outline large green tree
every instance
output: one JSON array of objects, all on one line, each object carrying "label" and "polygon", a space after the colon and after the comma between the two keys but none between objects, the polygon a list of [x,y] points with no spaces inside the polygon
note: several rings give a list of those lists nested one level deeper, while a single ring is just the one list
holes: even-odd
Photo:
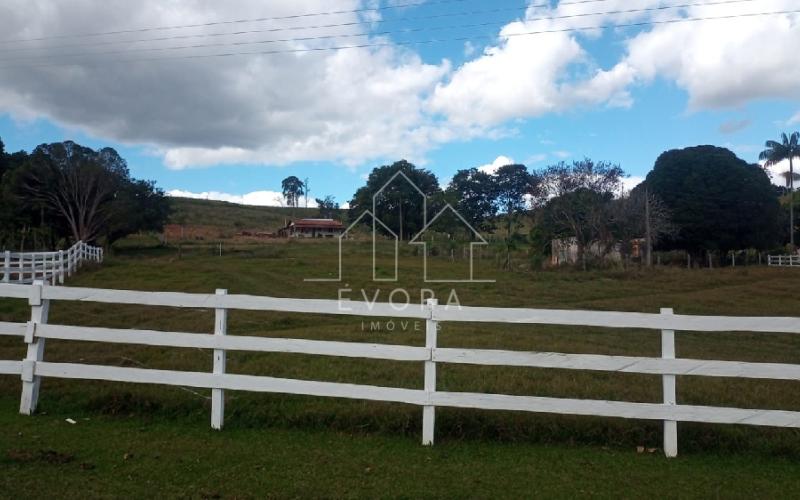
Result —
[{"label": "large green tree", "polygon": [[795,175],[793,165],[794,158],[800,158],[800,132],[793,132],[790,137],[785,133],[781,133],[781,142],[769,140],[765,143],[765,150],[760,153],[759,159],[764,162],[764,167],[769,167],[784,161],[788,160],[789,164],[789,171],[786,177],[789,190],[789,238],[790,244],[793,248],[795,244],[794,203],[794,181]]},{"label": "large green tree", "polygon": [[297,176],[289,176],[282,181],[282,192],[287,204],[295,209],[298,206],[300,198],[305,194],[305,185]]},{"label": "large green tree", "polygon": [[497,185],[494,178],[489,174],[475,168],[458,170],[446,190],[447,198],[456,209],[475,229],[488,231],[492,229],[491,219],[497,214],[497,206],[496,202],[498,194]]},{"label": "large green tree", "polygon": [[757,165],[749,164],[727,149],[707,145],[667,151],[659,156],[652,171],[646,177],[645,184],[649,192],[658,196],[666,205],[678,230],[676,236],[665,240],[662,246],[687,250],[697,256],[704,251],[724,251],[748,248],[766,249],[780,242],[779,230],[780,216],[779,203],[767,174]]},{"label": "large green tree", "polygon": [[[434,216],[441,203],[441,192],[438,180],[434,174],[427,170],[418,168],[404,159],[389,165],[377,167],[369,174],[366,185],[357,190],[350,203],[350,219],[354,220],[362,215],[365,210],[373,211],[374,202],[374,215],[402,240],[408,240],[418,233],[424,226],[425,222]],[[384,231],[379,223],[375,229]]]},{"label": "large green tree", "polygon": [[52,248],[61,239],[92,242],[102,238],[109,243],[122,236],[136,231],[161,229],[169,211],[168,198],[151,182],[132,179],[129,174],[127,164],[112,148],[105,148],[98,151],[68,142],[39,145],[30,155],[18,154],[9,156],[11,167],[2,179],[3,203],[10,206],[13,219],[2,218],[4,238],[9,244],[17,242],[23,248],[28,234],[34,238],[34,246]]}]

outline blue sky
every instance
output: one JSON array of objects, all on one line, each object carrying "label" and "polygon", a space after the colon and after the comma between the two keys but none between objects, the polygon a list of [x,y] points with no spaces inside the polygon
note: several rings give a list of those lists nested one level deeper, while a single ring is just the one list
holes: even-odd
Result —
[{"label": "blue sky", "polygon": [[[444,182],[458,169],[492,164],[500,156],[537,168],[559,161],[587,157],[619,163],[634,181],[647,174],[659,154],[668,149],[703,144],[724,145],[753,163],[764,140],[800,127],[800,80],[794,56],[800,35],[797,14],[620,29],[588,34],[574,32],[505,38],[503,33],[697,16],[766,12],[800,6],[792,0],[765,0],[682,9],[669,12],[611,14],[576,20],[558,18],[578,12],[607,12],[650,7],[659,2],[600,0],[596,6],[575,5],[527,6],[526,2],[465,0],[354,14],[356,21],[373,20],[353,28],[308,29],[311,36],[354,33],[364,37],[330,40],[333,46],[369,41],[383,47],[280,56],[235,56],[220,64],[213,58],[192,61],[89,64],[89,57],[70,60],[53,42],[39,41],[31,52],[47,62],[77,61],[69,66],[3,69],[0,60],[0,134],[8,150],[31,149],[41,143],[70,139],[92,147],[113,146],[127,159],[133,176],[155,180],[166,191],[274,205],[281,180],[290,174],[310,180],[311,196],[334,195],[339,202],[347,202],[372,168],[404,157],[431,170]],[[255,1],[225,10],[185,2],[186,12],[172,19],[145,1],[142,11],[104,24],[109,30],[182,24],[179,19],[209,21],[332,10],[331,3],[288,2],[275,12]],[[23,33],[88,33],[94,31],[77,17],[55,13]],[[491,26],[405,33],[399,30],[483,23]],[[463,40],[406,46],[402,42],[471,36],[468,46]],[[91,77],[95,87],[82,93],[81,76]],[[345,0],[342,9],[377,5]],[[38,2],[22,3],[14,11],[36,10]],[[341,88],[318,82],[332,76],[343,83]],[[313,21],[347,21],[351,18],[324,16]],[[454,15],[498,8],[504,12]],[[169,34],[202,33],[195,30],[172,30]],[[97,78],[118,80],[107,85],[97,84]],[[435,19],[411,19],[439,14],[449,16]],[[770,51],[754,64],[752,55]],[[113,8],[126,9],[124,1]]]}]

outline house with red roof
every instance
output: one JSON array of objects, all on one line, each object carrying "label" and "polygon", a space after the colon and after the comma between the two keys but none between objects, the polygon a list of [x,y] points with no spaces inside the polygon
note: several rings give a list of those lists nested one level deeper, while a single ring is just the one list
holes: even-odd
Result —
[{"label": "house with red roof", "polygon": [[280,237],[295,238],[332,238],[340,235],[346,230],[341,222],[333,219],[311,218],[307,218],[289,222],[285,227],[280,229],[278,233]]}]

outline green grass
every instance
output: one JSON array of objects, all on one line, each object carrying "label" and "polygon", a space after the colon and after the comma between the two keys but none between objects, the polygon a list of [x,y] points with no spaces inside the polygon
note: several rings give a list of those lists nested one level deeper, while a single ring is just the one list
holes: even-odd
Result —
[{"label": "green grass", "polygon": [[293,218],[293,214],[297,217],[316,217],[319,210],[308,208],[268,207],[243,205],[220,201],[194,199],[186,198],[171,198],[172,213],[169,222],[175,224],[216,226],[230,228],[262,229],[271,231],[283,226],[284,220]]},{"label": "green grass", "polygon": [[0,415],[4,453],[0,458],[0,497],[57,497],[62,498],[119,497],[261,498],[266,497],[432,497],[455,498],[544,497],[654,498],[714,497],[719,498],[797,497],[800,493],[798,461],[784,458],[710,453],[668,460],[658,454],[561,444],[551,446],[472,441],[446,442],[429,449],[403,437],[341,433],[323,429],[305,430],[238,428],[212,433],[198,419],[181,422],[154,420],[141,417],[114,418],[92,415],[68,425],[61,416],[48,414],[24,418],[12,414],[15,401],[1,400]]},{"label": "green grass", "polygon": [[[800,433],[794,430],[736,426],[679,424],[680,459],[667,462],[659,453],[638,455],[636,446],[660,448],[661,434],[658,422],[450,409],[437,410],[437,446],[430,450],[420,447],[421,409],[411,406],[295,396],[228,392],[225,431],[210,433],[208,391],[141,385],[45,379],[39,409],[47,414],[29,418],[15,415],[20,386],[19,377],[0,377],[0,460],[4,460],[6,492],[48,492],[92,478],[90,496],[144,496],[158,488],[170,496],[442,496],[497,496],[593,494],[599,496],[702,496],[787,495],[799,488]],[[478,260],[478,273],[497,283],[456,285],[461,304],[512,307],[543,307],[656,312],[662,306],[686,314],[773,315],[798,316],[797,271],[751,267],[691,271],[683,269],[527,272],[498,270],[494,257]],[[85,267],[67,283],[72,286],[203,292],[225,287],[232,293],[336,299],[338,283],[305,283],[304,278],[325,276],[336,270],[336,245],[334,241],[274,242],[227,247],[220,258],[209,245],[185,245],[180,259],[174,249],[122,247],[101,266]],[[629,374],[445,365],[439,367],[438,387],[443,390],[656,402],[661,398],[660,377]],[[522,325],[444,324],[439,338],[441,346],[656,356],[660,351],[658,332]],[[229,372],[415,388],[422,387],[422,364],[275,354],[230,352]],[[371,331],[361,318],[231,311],[228,334],[424,345],[424,325],[407,324],[405,329]],[[56,302],[49,318],[54,323],[210,333],[213,311]],[[46,360],[185,370],[211,370],[210,351],[48,341]],[[681,403],[800,410],[800,395],[794,382],[678,377],[678,399]],[[677,349],[679,357],[800,363],[800,341],[796,336],[737,333],[709,334],[678,332]],[[370,281],[370,244],[347,242],[344,280],[356,300],[362,288],[384,302],[390,289],[403,286],[419,301],[422,258],[410,249],[403,251],[399,282],[378,286]],[[0,300],[0,321],[24,321],[30,313],[25,301]],[[0,338],[0,359],[22,359],[25,349],[20,339]],[[466,262],[437,257],[428,264],[435,270],[465,268]],[[59,465],[42,449],[76,456]],[[450,285],[431,287],[446,301]],[[63,423],[68,416],[79,421],[75,426]],[[674,491],[664,490],[662,485],[675,483]]]}]

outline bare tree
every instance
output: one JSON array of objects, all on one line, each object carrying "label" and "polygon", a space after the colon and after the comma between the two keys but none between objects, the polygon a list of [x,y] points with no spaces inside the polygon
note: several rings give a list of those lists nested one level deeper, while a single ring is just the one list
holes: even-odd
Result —
[{"label": "bare tree", "polygon": [[543,191],[549,200],[545,205],[543,221],[547,232],[554,236],[564,238],[574,238],[578,252],[578,257],[584,270],[588,268],[588,249],[593,246],[601,257],[611,249],[614,243],[611,224],[611,203],[615,192],[619,191],[624,173],[619,166],[604,162],[595,162],[587,158],[570,164],[563,162],[549,167],[540,173]]},{"label": "bare tree", "polygon": [[68,142],[38,146],[31,156],[31,162],[27,167],[22,179],[22,187],[33,199],[42,202],[46,207],[62,216],[67,223],[75,240],[92,241],[97,238],[110,215],[108,204],[114,197],[121,182],[129,177],[126,162],[111,147],[96,151]]},{"label": "bare tree", "polygon": [[620,250],[624,257],[629,257],[631,253],[633,240],[644,239],[644,259],[649,268],[652,264],[652,247],[661,240],[677,234],[677,226],[672,223],[669,209],[658,196],[648,191],[646,188],[638,188],[613,201],[610,211],[614,236],[620,241]]}]

